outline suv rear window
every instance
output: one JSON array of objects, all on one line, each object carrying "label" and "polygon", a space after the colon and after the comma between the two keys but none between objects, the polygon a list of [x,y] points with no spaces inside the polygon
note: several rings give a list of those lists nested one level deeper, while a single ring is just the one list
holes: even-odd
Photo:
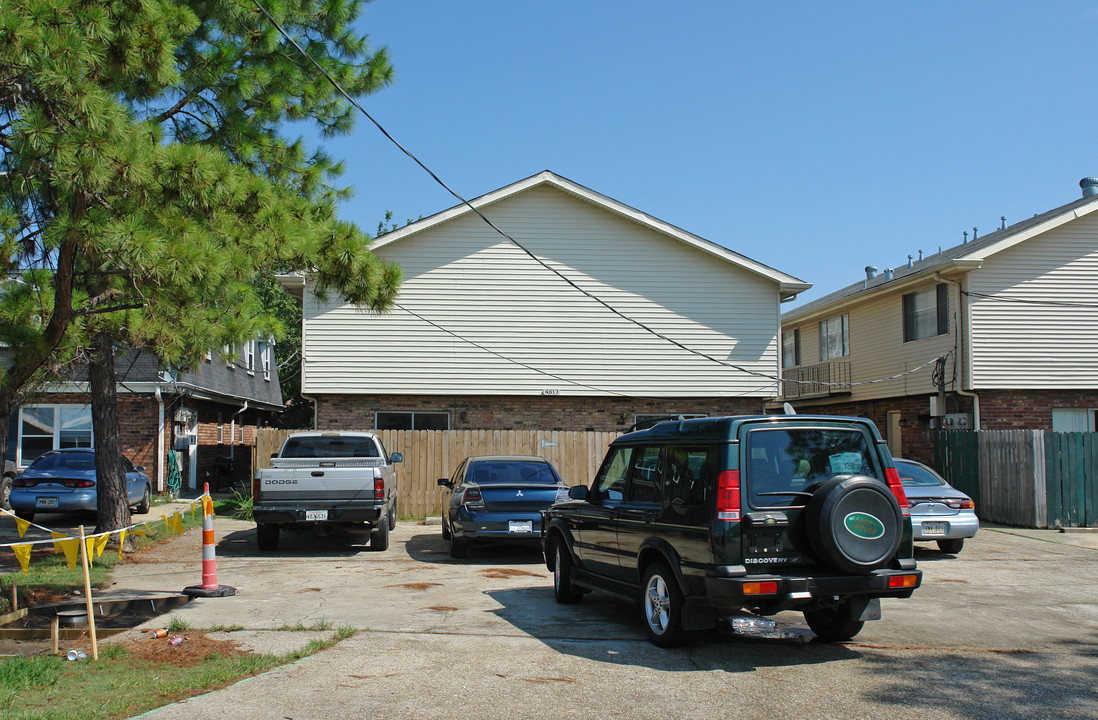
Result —
[{"label": "suv rear window", "polygon": [[371,437],[301,437],[288,439],[283,448],[280,457],[285,458],[371,458],[380,456],[376,445]]},{"label": "suv rear window", "polygon": [[859,430],[810,428],[754,429],[746,435],[746,482],[749,489],[749,502],[753,508],[804,505],[807,497],[799,494],[815,483],[840,474],[864,475],[881,478],[865,435]]}]

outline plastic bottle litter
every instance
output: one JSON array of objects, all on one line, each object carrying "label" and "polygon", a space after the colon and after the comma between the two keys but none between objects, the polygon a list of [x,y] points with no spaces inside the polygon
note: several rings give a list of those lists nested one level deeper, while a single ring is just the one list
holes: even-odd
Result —
[{"label": "plastic bottle litter", "polygon": [[174,646],[178,646],[184,642],[184,638],[181,636],[176,636],[169,640],[170,645]]},{"label": "plastic bottle litter", "polygon": [[65,656],[68,661],[80,661],[86,659],[86,653],[75,649],[70,649]]}]

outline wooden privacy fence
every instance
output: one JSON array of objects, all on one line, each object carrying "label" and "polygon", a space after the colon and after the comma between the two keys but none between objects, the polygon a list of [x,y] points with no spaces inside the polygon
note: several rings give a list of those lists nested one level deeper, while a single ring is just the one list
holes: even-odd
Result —
[{"label": "wooden privacy fence", "polygon": [[[497,430],[440,431],[381,430],[376,432],[388,453],[400,452],[404,461],[397,466],[398,488],[398,511],[401,516],[420,517],[440,514],[441,490],[436,483],[439,478],[450,477],[461,461],[468,456],[498,454],[532,455],[545,457],[553,463],[567,485],[588,484],[595,474],[609,444],[618,434],[611,432],[508,431]],[[297,430],[262,428],[257,434],[253,450],[253,468],[258,469],[270,466],[270,456],[278,451],[286,437]]]},{"label": "wooden privacy fence", "polygon": [[1003,430],[999,431],[938,431],[934,433],[935,467],[952,484],[974,498],[978,516],[985,521],[1026,527],[1091,526],[1098,524],[1098,433],[1060,433],[1037,430]]}]

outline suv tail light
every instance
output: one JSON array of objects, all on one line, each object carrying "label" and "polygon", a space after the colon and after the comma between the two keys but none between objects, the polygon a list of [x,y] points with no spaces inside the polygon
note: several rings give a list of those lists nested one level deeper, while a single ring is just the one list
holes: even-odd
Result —
[{"label": "suv tail light", "polygon": [[25,479],[21,477],[18,477],[13,480],[12,485],[14,487],[33,487],[37,485],[37,480]]},{"label": "suv tail light", "polygon": [[484,510],[483,497],[480,488],[474,485],[466,488],[463,493],[461,503],[471,510]]},{"label": "suv tail light", "polygon": [[252,484],[252,494],[253,500],[259,497],[260,493],[260,488],[261,484],[258,472],[253,475]]},{"label": "suv tail light", "polygon": [[910,507],[897,469],[893,467],[885,469],[886,480],[889,488],[895,497],[901,509],[903,517],[910,517]]},{"label": "suv tail light", "polygon": [[62,485],[67,488],[87,488],[95,486],[95,482],[91,480],[73,480],[63,480]]},{"label": "suv tail light", "polygon": [[384,478],[379,476],[374,478],[374,499],[385,499],[385,489]]},{"label": "suv tail light", "polygon": [[738,470],[726,470],[719,473],[716,502],[716,520],[721,521],[737,521],[741,520],[740,474]]}]

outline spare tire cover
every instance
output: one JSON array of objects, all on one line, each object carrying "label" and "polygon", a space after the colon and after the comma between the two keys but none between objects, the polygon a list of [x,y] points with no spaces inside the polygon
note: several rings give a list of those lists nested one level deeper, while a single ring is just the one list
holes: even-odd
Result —
[{"label": "spare tire cover", "polygon": [[806,509],[806,529],[810,540],[821,559],[836,570],[856,574],[866,574],[887,564],[895,553],[899,545],[903,526],[902,512],[891,490],[881,481],[871,477],[852,475],[838,475],[824,482],[816,489]]}]

